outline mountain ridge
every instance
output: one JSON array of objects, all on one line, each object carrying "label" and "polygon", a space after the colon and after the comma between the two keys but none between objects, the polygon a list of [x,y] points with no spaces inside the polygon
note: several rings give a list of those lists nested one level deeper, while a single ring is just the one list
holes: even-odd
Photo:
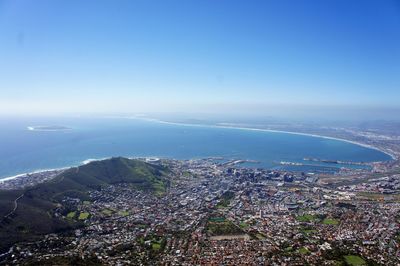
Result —
[{"label": "mountain ridge", "polygon": [[88,191],[101,189],[103,186],[125,183],[131,184],[134,188],[157,195],[161,195],[165,193],[169,185],[169,181],[168,177],[169,171],[166,167],[147,163],[136,159],[131,159],[120,157],[114,157],[112,158],[93,162],[69,169],[58,175],[52,180],[21,190],[0,191],[0,217],[2,217],[0,225],[0,252],[13,244],[20,241],[32,240],[44,234],[66,231],[80,226],[78,222],[68,221],[60,217],[54,217],[54,210],[62,205],[62,200],[67,197],[74,198],[81,200],[88,200],[89,196]]}]

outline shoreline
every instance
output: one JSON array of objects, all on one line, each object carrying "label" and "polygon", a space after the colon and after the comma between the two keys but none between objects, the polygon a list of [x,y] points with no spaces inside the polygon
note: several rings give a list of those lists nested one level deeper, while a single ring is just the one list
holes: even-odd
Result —
[{"label": "shoreline", "polygon": [[[147,121],[152,122],[170,125],[193,127],[214,128],[218,128],[239,130],[256,131],[288,134],[306,136],[317,138],[321,138],[345,142],[360,146],[366,148],[372,149],[383,153],[391,157],[392,160],[397,160],[396,155],[392,154],[377,147],[367,144],[345,139],[327,136],[309,133],[306,133],[287,131],[282,130],[266,129],[234,126],[213,124],[209,125],[205,124],[196,124],[173,122],[165,121],[157,119],[152,118],[134,117],[125,117],[131,119],[143,120]],[[87,164],[94,161],[99,161],[108,159],[113,157],[105,157],[96,159],[92,158],[86,159],[75,165],[66,166],[58,168],[41,169],[2,178],[0,176],[0,184],[7,181],[26,176],[30,174],[35,174],[44,172],[65,170]],[[128,157],[129,159],[140,158],[159,158],[161,157],[155,156],[146,157],[138,156],[133,157]]]},{"label": "shoreline", "polygon": [[81,162],[80,164],[76,165],[66,166],[58,168],[41,169],[37,170],[33,170],[33,171],[6,177],[2,178],[0,176],[0,184],[12,180],[25,177],[29,175],[43,173],[55,171],[61,171],[66,170],[83,165],[87,164],[93,161],[98,161],[103,160],[108,158],[102,158],[100,159],[88,159]]},{"label": "shoreline", "polygon": [[164,124],[184,126],[199,127],[217,128],[232,129],[242,130],[255,131],[290,134],[295,135],[307,136],[316,138],[320,138],[340,141],[349,143],[366,148],[372,149],[383,153],[391,157],[392,160],[397,160],[397,156],[378,147],[363,143],[346,139],[315,134],[290,131],[279,130],[269,129],[256,128],[246,127],[231,126],[227,125],[222,125],[214,124],[216,125],[196,124],[185,123],[173,122],[165,121],[157,119],[149,118],[132,117],[129,119],[137,119],[160,123]]},{"label": "shoreline", "polygon": [[61,128],[57,128],[53,129],[49,128],[44,128],[47,126],[28,126],[27,129],[29,131],[47,132],[51,132],[66,131],[72,130],[72,128],[65,127]]},{"label": "shoreline", "polygon": [[[12,176],[8,176],[3,178],[0,177],[0,184],[7,181],[14,180],[18,178],[26,177],[28,175],[43,173],[55,171],[62,171],[77,167],[88,164],[92,162],[105,160],[113,158],[115,156],[109,156],[111,157],[107,157],[97,158],[98,159],[92,158],[86,159],[76,164],[68,166],[65,166],[57,168],[42,169],[34,170],[29,172],[18,174]],[[147,159],[159,159],[163,157],[152,156],[146,157],[148,156],[142,157],[144,156],[136,156],[134,157],[127,157],[125,158],[132,159],[138,159],[142,158]]]},{"label": "shoreline", "polygon": [[10,176],[3,178],[0,179],[0,184],[4,182],[12,180],[29,175],[42,173],[56,171],[61,171],[66,170],[77,166],[65,166],[67,167],[54,168],[44,169],[34,170],[30,172],[23,173]]}]

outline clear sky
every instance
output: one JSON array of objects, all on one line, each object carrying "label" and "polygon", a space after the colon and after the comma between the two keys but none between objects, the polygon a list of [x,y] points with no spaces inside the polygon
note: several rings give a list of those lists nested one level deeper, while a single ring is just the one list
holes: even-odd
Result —
[{"label": "clear sky", "polygon": [[133,112],[166,111],[238,112],[244,109],[256,112],[265,112],[278,106],[294,110],[305,107],[400,109],[400,1],[383,0],[270,1],[196,0],[163,1],[142,0],[117,1],[29,0],[0,0],[0,114],[87,112]]}]

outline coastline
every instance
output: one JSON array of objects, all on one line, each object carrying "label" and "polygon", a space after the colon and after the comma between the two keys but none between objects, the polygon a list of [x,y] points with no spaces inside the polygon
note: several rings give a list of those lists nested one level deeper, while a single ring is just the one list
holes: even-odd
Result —
[{"label": "coastline", "polygon": [[[390,153],[378,147],[363,143],[346,139],[339,138],[309,133],[305,133],[289,131],[269,129],[256,128],[246,127],[242,127],[226,125],[210,124],[211,125],[203,124],[196,124],[173,122],[165,121],[157,119],[152,118],[138,117],[124,117],[130,119],[134,119],[170,125],[184,126],[191,127],[215,128],[219,128],[239,130],[256,131],[288,134],[306,136],[340,141],[349,143],[363,147],[379,151],[391,157],[392,160],[397,160],[396,155]],[[58,171],[65,170],[82,165],[87,164],[94,161],[99,161],[111,158],[112,157],[105,157],[103,158],[97,158],[99,159],[92,158],[86,159],[76,164],[68,166],[65,166],[58,168],[41,169],[6,177],[0,179],[0,184],[4,182],[18,178],[24,177],[30,174],[34,174],[52,171]],[[137,156],[133,157],[129,157],[130,159],[137,158],[154,158],[159,156],[154,156],[146,157]],[[31,129],[28,126],[28,130],[36,131],[36,129]]]},{"label": "coastline", "polygon": [[29,131],[47,132],[51,132],[64,131],[68,131],[73,129],[71,128],[65,127],[52,129],[48,128],[45,127],[47,126],[28,126],[27,129]]},{"label": "coastline", "polygon": [[92,158],[81,161],[79,164],[67,166],[56,168],[42,169],[34,170],[29,172],[18,174],[15,175],[2,178],[0,176],[0,184],[4,182],[8,181],[27,176],[28,175],[42,173],[54,171],[60,171],[65,170],[87,164],[94,161],[98,161],[105,160],[110,158],[112,157],[103,157],[105,158],[93,159]]},{"label": "coastline", "polygon": [[[68,166],[65,166],[57,168],[41,169],[35,170],[28,172],[2,178],[0,176],[0,184],[8,181],[17,179],[18,178],[22,178],[27,176],[28,175],[43,173],[55,171],[61,171],[66,170],[88,164],[92,162],[105,160],[110,159],[114,156],[109,156],[111,157],[107,157],[97,158],[98,159],[92,158],[86,159],[76,164]],[[145,157],[140,156],[136,156],[134,157],[126,157],[129,159],[137,159],[141,158],[150,159],[158,159],[162,157],[153,156]]]},{"label": "coastline", "polygon": [[43,169],[36,170],[29,172],[23,173],[11,176],[3,178],[0,179],[0,184],[7,181],[13,180],[18,178],[27,176],[28,175],[42,173],[54,171],[60,171],[69,169],[74,167],[76,166],[68,166],[66,167],[55,168]]},{"label": "coastline", "polygon": [[363,147],[379,151],[391,157],[392,160],[397,160],[397,156],[378,147],[363,143],[351,140],[340,138],[321,135],[309,133],[305,133],[290,131],[279,130],[269,129],[254,128],[248,127],[242,127],[225,125],[221,125],[215,124],[216,125],[196,124],[184,123],[164,121],[158,119],[148,118],[132,117],[129,119],[137,119],[160,123],[164,124],[184,126],[197,127],[219,128],[230,129],[244,130],[253,131],[270,132],[275,133],[282,133],[296,135],[307,136],[311,137],[327,139],[340,141],[349,143]]}]

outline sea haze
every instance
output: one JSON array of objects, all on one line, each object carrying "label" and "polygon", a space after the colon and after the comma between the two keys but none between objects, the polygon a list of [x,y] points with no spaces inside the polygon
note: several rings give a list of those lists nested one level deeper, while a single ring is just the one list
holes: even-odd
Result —
[{"label": "sea haze", "polygon": [[[256,164],[249,164],[255,167],[278,168],[284,167],[276,163],[281,161],[311,163],[303,161],[305,157],[333,160],[363,162],[390,160],[390,156],[379,151],[363,147],[346,142],[330,139],[273,132],[256,131],[230,128],[218,128],[206,126],[174,125],[138,119],[106,118],[70,118],[56,119],[34,119],[0,120],[0,178],[42,169],[50,169],[77,165],[88,159],[95,159],[116,156],[134,157],[138,156],[149,157],[161,157],[183,159],[214,157],[255,160],[261,162]],[[329,164],[313,162],[314,166],[306,166],[296,167],[296,170],[309,171],[317,171],[322,169],[342,166]],[[68,130],[31,130],[34,127],[68,128]]]}]

